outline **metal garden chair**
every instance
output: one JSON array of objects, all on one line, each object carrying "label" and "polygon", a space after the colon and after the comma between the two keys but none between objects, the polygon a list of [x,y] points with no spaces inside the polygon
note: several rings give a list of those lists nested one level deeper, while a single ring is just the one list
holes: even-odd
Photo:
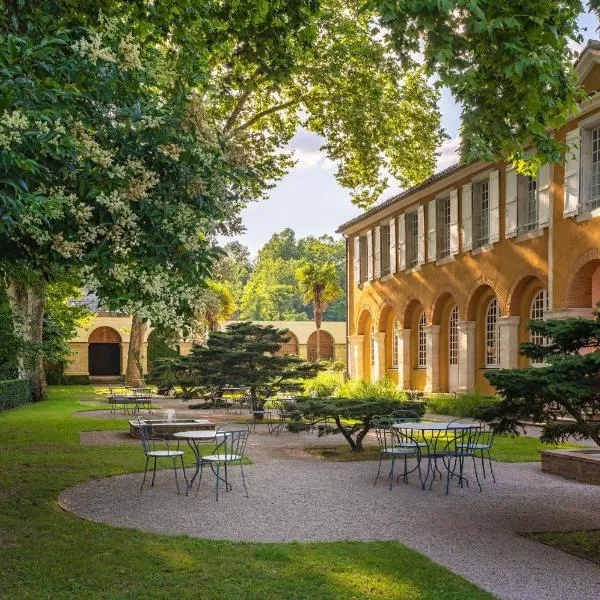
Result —
[{"label": "metal garden chair", "polygon": [[483,422],[479,422],[480,426],[476,440],[472,440],[469,449],[474,453],[475,457],[480,458],[483,472],[483,476],[487,479],[485,464],[486,458],[489,465],[489,469],[493,479],[493,482],[496,483],[495,475],[493,470],[491,454],[491,450],[493,445],[495,433],[493,429],[487,424]]},{"label": "metal garden chair", "polygon": [[[186,483],[187,485],[187,478],[183,458],[184,452],[178,449],[177,450],[171,449],[167,440],[153,435],[152,426],[147,422],[140,420],[138,423],[140,437],[143,447],[146,461],[143,480],[140,489],[140,493],[142,492],[146,479],[149,461],[153,458],[153,472],[151,486],[153,486],[155,481],[157,462],[160,459],[168,459],[172,461],[175,478],[177,493],[180,494],[180,490],[177,469],[177,461],[180,461]],[[159,444],[164,444],[164,448],[158,448]]]},{"label": "metal garden chair", "polygon": [[[242,464],[250,429],[249,427],[240,427],[239,429],[231,430],[224,430],[219,427],[218,432],[223,436],[220,442],[216,446],[211,455],[199,457],[200,470],[196,494],[197,496],[201,483],[204,465],[209,465],[216,478],[216,501],[219,501],[219,482],[224,483],[226,492],[231,491],[232,487],[228,475],[228,465],[239,465],[241,473],[242,484],[248,498],[248,493]],[[221,467],[223,467],[223,472],[221,475]]]},{"label": "metal garden chair", "polygon": [[[402,476],[404,483],[408,483],[408,475],[418,469],[419,477],[422,484],[422,479],[420,463],[421,459],[421,449],[414,439],[414,445],[407,447],[401,447],[399,444],[399,437],[396,429],[385,426],[378,426],[375,430],[380,450],[380,454],[377,474],[373,485],[376,485],[380,475],[382,463],[384,457],[389,458],[391,462],[389,476],[390,483],[389,488],[391,490],[393,486],[395,463],[397,459],[404,459],[404,466]],[[416,458],[416,466],[412,469],[408,471],[408,458]]]},{"label": "metal garden chair", "polygon": [[[449,486],[451,478],[457,477],[461,488],[464,484],[469,485],[468,480],[464,475],[465,459],[472,459],[476,481],[479,487],[479,491],[482,492],[482,488],[479,480],[474,449],[478,442],[480,433],[479,429],[461,429],[454,430],[452,438],[448,439],[442,451],[436,453],[436,458],[441,458],[446,469],[446,494],[449,494]],[[429,485],[431,490],[434,477]]]}]

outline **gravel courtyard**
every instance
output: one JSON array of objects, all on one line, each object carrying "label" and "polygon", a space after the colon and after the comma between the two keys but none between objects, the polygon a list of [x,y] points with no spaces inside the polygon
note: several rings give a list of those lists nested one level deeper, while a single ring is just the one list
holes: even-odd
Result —
[{"label": "gravel courtyard", "polygon": [[599,598],[600,566],[522,537],[519,533],[561,529],[600,528],[600,490],[596,487],[572,482],[542,473],[539,463],[496,464],[497,484],[484,480],[482,495],[473,483],[469,489],[452,485],[450,496],[444,496],[445,488],[437,479],[431,491],[422,491],[414,473],[408,485],[400,483],[389,492],[385,475],[374,488],[372,484],[377,465],[373,461],[340,463],[317,460],[301,450],[308,445],[340,444],[340,439],[324,440],[313,436],[284,433],[277,437],[260,431],[251,435],[247,451],[254,463],[246,468],[250,498],[245,497],[237,469],[232,470],[234,489],[214,502],[214,478],[209,471],[203,480],[199,495],[176,496],[172,471],[159,471],[154,489],[147,486],[140,495],[141,474],[131,474],[87,482],[63,492],[59,498],[60,506],[88,520],[147,531],[204,538],[274,542],[351,540],[397,540],[423,553],[499,597],[514,600],[532,599],[583,600]]}]

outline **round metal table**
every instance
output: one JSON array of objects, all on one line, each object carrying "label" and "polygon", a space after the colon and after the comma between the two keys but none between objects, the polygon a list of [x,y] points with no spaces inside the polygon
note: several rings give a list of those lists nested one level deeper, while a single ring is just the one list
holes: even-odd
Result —
[{"label": "round metal table", "polygon": [[193,430],[189,431],[177,432],[173,434],[173,438],[178,439],[178,445],[180,440],[186,440],[195,457],[195,472],[193,476],[189,481],[186,490],[186,495],[188,494],[200,470],[200,458],[201,456],[200,443],[215,443],[218,438],[223,438],[225,434],[212,430],[204,430],[196,431]]}]

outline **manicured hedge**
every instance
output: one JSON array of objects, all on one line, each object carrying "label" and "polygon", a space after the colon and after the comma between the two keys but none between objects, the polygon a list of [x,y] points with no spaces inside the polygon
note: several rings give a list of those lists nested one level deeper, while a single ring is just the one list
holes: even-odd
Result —
[{"label": "manicured hedge", "polygon": [[70,375],[60,374],[53,372],[52,373],[48,372],[47,375],[47,381],[49,385],[90,385],[90,380],[88,375]]},{"label": "manicured hedge", "polygon": [[16,379],[12,380],[0,381],[0,410],[4,410],[10,408],[29,402],[31,398],[31,394],[29,381],[22,379]]},{"label": "manicured hedge", "polygon": [[425,400],[429,412],[463,418],[476,418],[479,416],[481,409],[499,402],[498,398],[494,396],[487,396],[476,393],[465,393],[456,395],[450,394],[436,394],[426,397]]}]

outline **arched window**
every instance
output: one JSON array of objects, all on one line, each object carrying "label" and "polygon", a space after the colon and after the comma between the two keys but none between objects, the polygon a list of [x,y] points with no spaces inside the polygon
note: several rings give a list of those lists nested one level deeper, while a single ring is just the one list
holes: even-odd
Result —
[{"label": "arched window", "polygon": [[425,329],[425,314],[421,313],[419,317],[417,335],[418,333],[418,359],[417,364],[418,368],[425,368],[427,364],[426,336]]},{"label": "arched window", "polygon": [[458,365],[458,326],[459,316],[458,307],[456,304],[452,309],[449,316],[448,343],[448,356],[450,365]]},{"label": "arched window", "polygon": [[373,327],[371,331],[370,340],[370,361],[371,367],[375,367],[375,328]]},{"label": "arched window", "polygon": [[498,324],[499,310],[497,298],[494,297],[489,304],[486,313],[486,367],[497,367],[500,363],[500,354],[498,328]]},{"label": "arched window", "polygon": [[398,354],[399,332],[400,326],[398,320],[394,319],[393,323],[392,332],[392,368],[398,368]]},{"label": "arched window", "polygon": [[[548,308],[548,295],[547,290],[542,289],[534,297],[531,305],[530,314],[530,320],[542,320]],[[547,337],[536,332],[530,331],[530,341],[535,344],[542,345],[547,345],[549,341]],[[532,364],[544,364],[533,361],[532,361]]]}]

